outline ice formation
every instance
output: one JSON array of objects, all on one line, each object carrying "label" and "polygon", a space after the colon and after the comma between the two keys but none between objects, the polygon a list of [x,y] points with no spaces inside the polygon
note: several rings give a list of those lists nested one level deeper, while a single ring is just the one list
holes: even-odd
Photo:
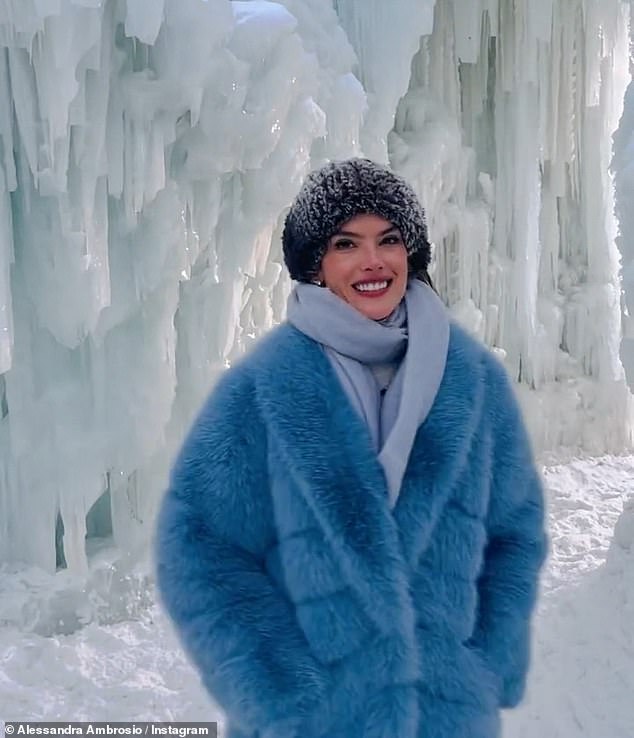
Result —
[{"label": "ice formation", "polygon": [[19,0],[0,0],[0,559],[83,573],[99,542],[111,540],[122,554],[145,548],[172,455],[194,413],[219,372],[282,316],[290,285],[281,265],[279,234],[284,212],[308,169],[326,160],[361,153],[390,162],[415,184],[427,208],[436,251],[435,280],[457,317],[499,350],[525,389],[527,414],[539,447],[580,444],[594,451],[623,448],[631,439],[630,397],[620,359],[620,290],[609,162],[627,80],[629,4],[620,0],[374,0]]},{"label": "ice formation", "polygon": [[525,410],[539,448],[578,444],[595,452],[631,443],[631,403],[620,360],[620,288],[612,184],[609,174],[611,135],[618,123],[628,76],[628,5],[617,1],[507,3],[482,1],[473,3],[437,3],[433,34],[424,38],[413,61],[409,92],[400,102],[390,140],[391,162],[416,183],[429,212],[431,235],[437,244],[436,281],[455,314],[490,344],[503,350],[509,371],[523,386],[539,390],[526,397]]},{"label": "ice formation", "polygon": [[[614,154],[612,166],[615,177],[616,203],[616,212],[619,224],[619,233],[616,240],[622,259],[622,276],[623,298],[622,302],[623,334],[621,346],[621,356],[630,388],[634,390],[634,213],[631,206],[634,201],[634,81],[631,80],[626,91],[623,113],[618,129],[614,136]],[[630,43],[634,45],[634,24],[630,24]]]}]

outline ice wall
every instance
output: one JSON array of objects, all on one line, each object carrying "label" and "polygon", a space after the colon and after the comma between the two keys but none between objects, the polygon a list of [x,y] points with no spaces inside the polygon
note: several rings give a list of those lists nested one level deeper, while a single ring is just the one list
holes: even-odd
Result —
[{"label": "ice wall", "polygon": [[220,371],[282,316],[289,283],[281,267],[279,234],[284,212],[308,169],[328,159],[363,153],[391,162],[414,182],[425,202],[437,251],[436,282],[458,316],[506,355],[510,370],[526,386],[536,387],[527,406],[538,444],[582,443],[591,448],[621,448],[630,436],[629,398],[619,360],[619,299],[608,159],[625,83],[618,67],[627,59],[627,5],[617,0],[476,0],[393,0],[282,0],[278,2],[211,0],[0,0],[0,559],[85,573],[90,557],[106,541],[125,554],[145,547],[169,462],[195,410]]},{"label": "ice wall", "polygon": [[539,448],[580,444],[592,452],[619,448],[631,443],[631,399],[620,360],[620,284],[612,183],[609,173],[611,137],[620,117],[627,80],[629,4],[615,0],[518,2],[449,0],[437,4],[433,34],[423,38],[413,63],[410,89],[398,107],[395,126],[389,142],[392,163],[416,182],[429,211],[431,236],[437,244],[436,283],[459,318],[504,353],[509,370],[524,386],[540,390],[526,395],[526,412]]},{"label": "ice wall", "polygon": [[187,0],[107,2],[26,0],[20,4],[0,2],[0,359],[0,560],[26,561],[54,571],[57,565],[84,571],[90,547],[111,536],[123,552],[145,545],[173,450],[218,372],[256,336],[282,317],[288,285],[280,265],[278,230],[280,218],[311,162],[357,152],[360,121],[366,103],[363,88],[351,71],[355,55],[327,2],[279,3]]}]

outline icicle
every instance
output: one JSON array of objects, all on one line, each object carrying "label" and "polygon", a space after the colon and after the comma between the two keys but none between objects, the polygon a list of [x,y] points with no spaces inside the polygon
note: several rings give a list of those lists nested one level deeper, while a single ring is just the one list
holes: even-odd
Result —
[{"label": "icicle", "polygon": [[127,12],[125,20],[125,31],[127,36],[135,36],[144,43],[151,44],[155,42],[163,21],[164,7],[164,0],[155,0],[149,5],[143,0],[126,0],[126,4]]}]

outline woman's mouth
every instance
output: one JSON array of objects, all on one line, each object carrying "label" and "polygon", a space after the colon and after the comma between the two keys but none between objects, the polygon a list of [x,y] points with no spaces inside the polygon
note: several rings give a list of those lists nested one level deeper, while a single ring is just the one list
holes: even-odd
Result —
[{"label": "woman's mouth", "polygon": [[356,291],[366,297],[379,297],[385,294],[391,284],[392,280],[377,280],[375,281],[359,282],[352,285],[355,290]]}]

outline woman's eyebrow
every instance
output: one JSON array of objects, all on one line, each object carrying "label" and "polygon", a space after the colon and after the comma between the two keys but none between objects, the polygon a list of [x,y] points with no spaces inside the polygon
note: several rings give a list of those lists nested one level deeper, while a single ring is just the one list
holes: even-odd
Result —
[{"label": "woman's eyebrow", "polygon": [[[334,233],[332,237],[343,236],[362,238],[362,234],[350,231],[345,230],[341,230]],[[390,227],[378,233],[379,236],[383,236],[390,232],[399,230],[396,226],[390,226]]]}]

